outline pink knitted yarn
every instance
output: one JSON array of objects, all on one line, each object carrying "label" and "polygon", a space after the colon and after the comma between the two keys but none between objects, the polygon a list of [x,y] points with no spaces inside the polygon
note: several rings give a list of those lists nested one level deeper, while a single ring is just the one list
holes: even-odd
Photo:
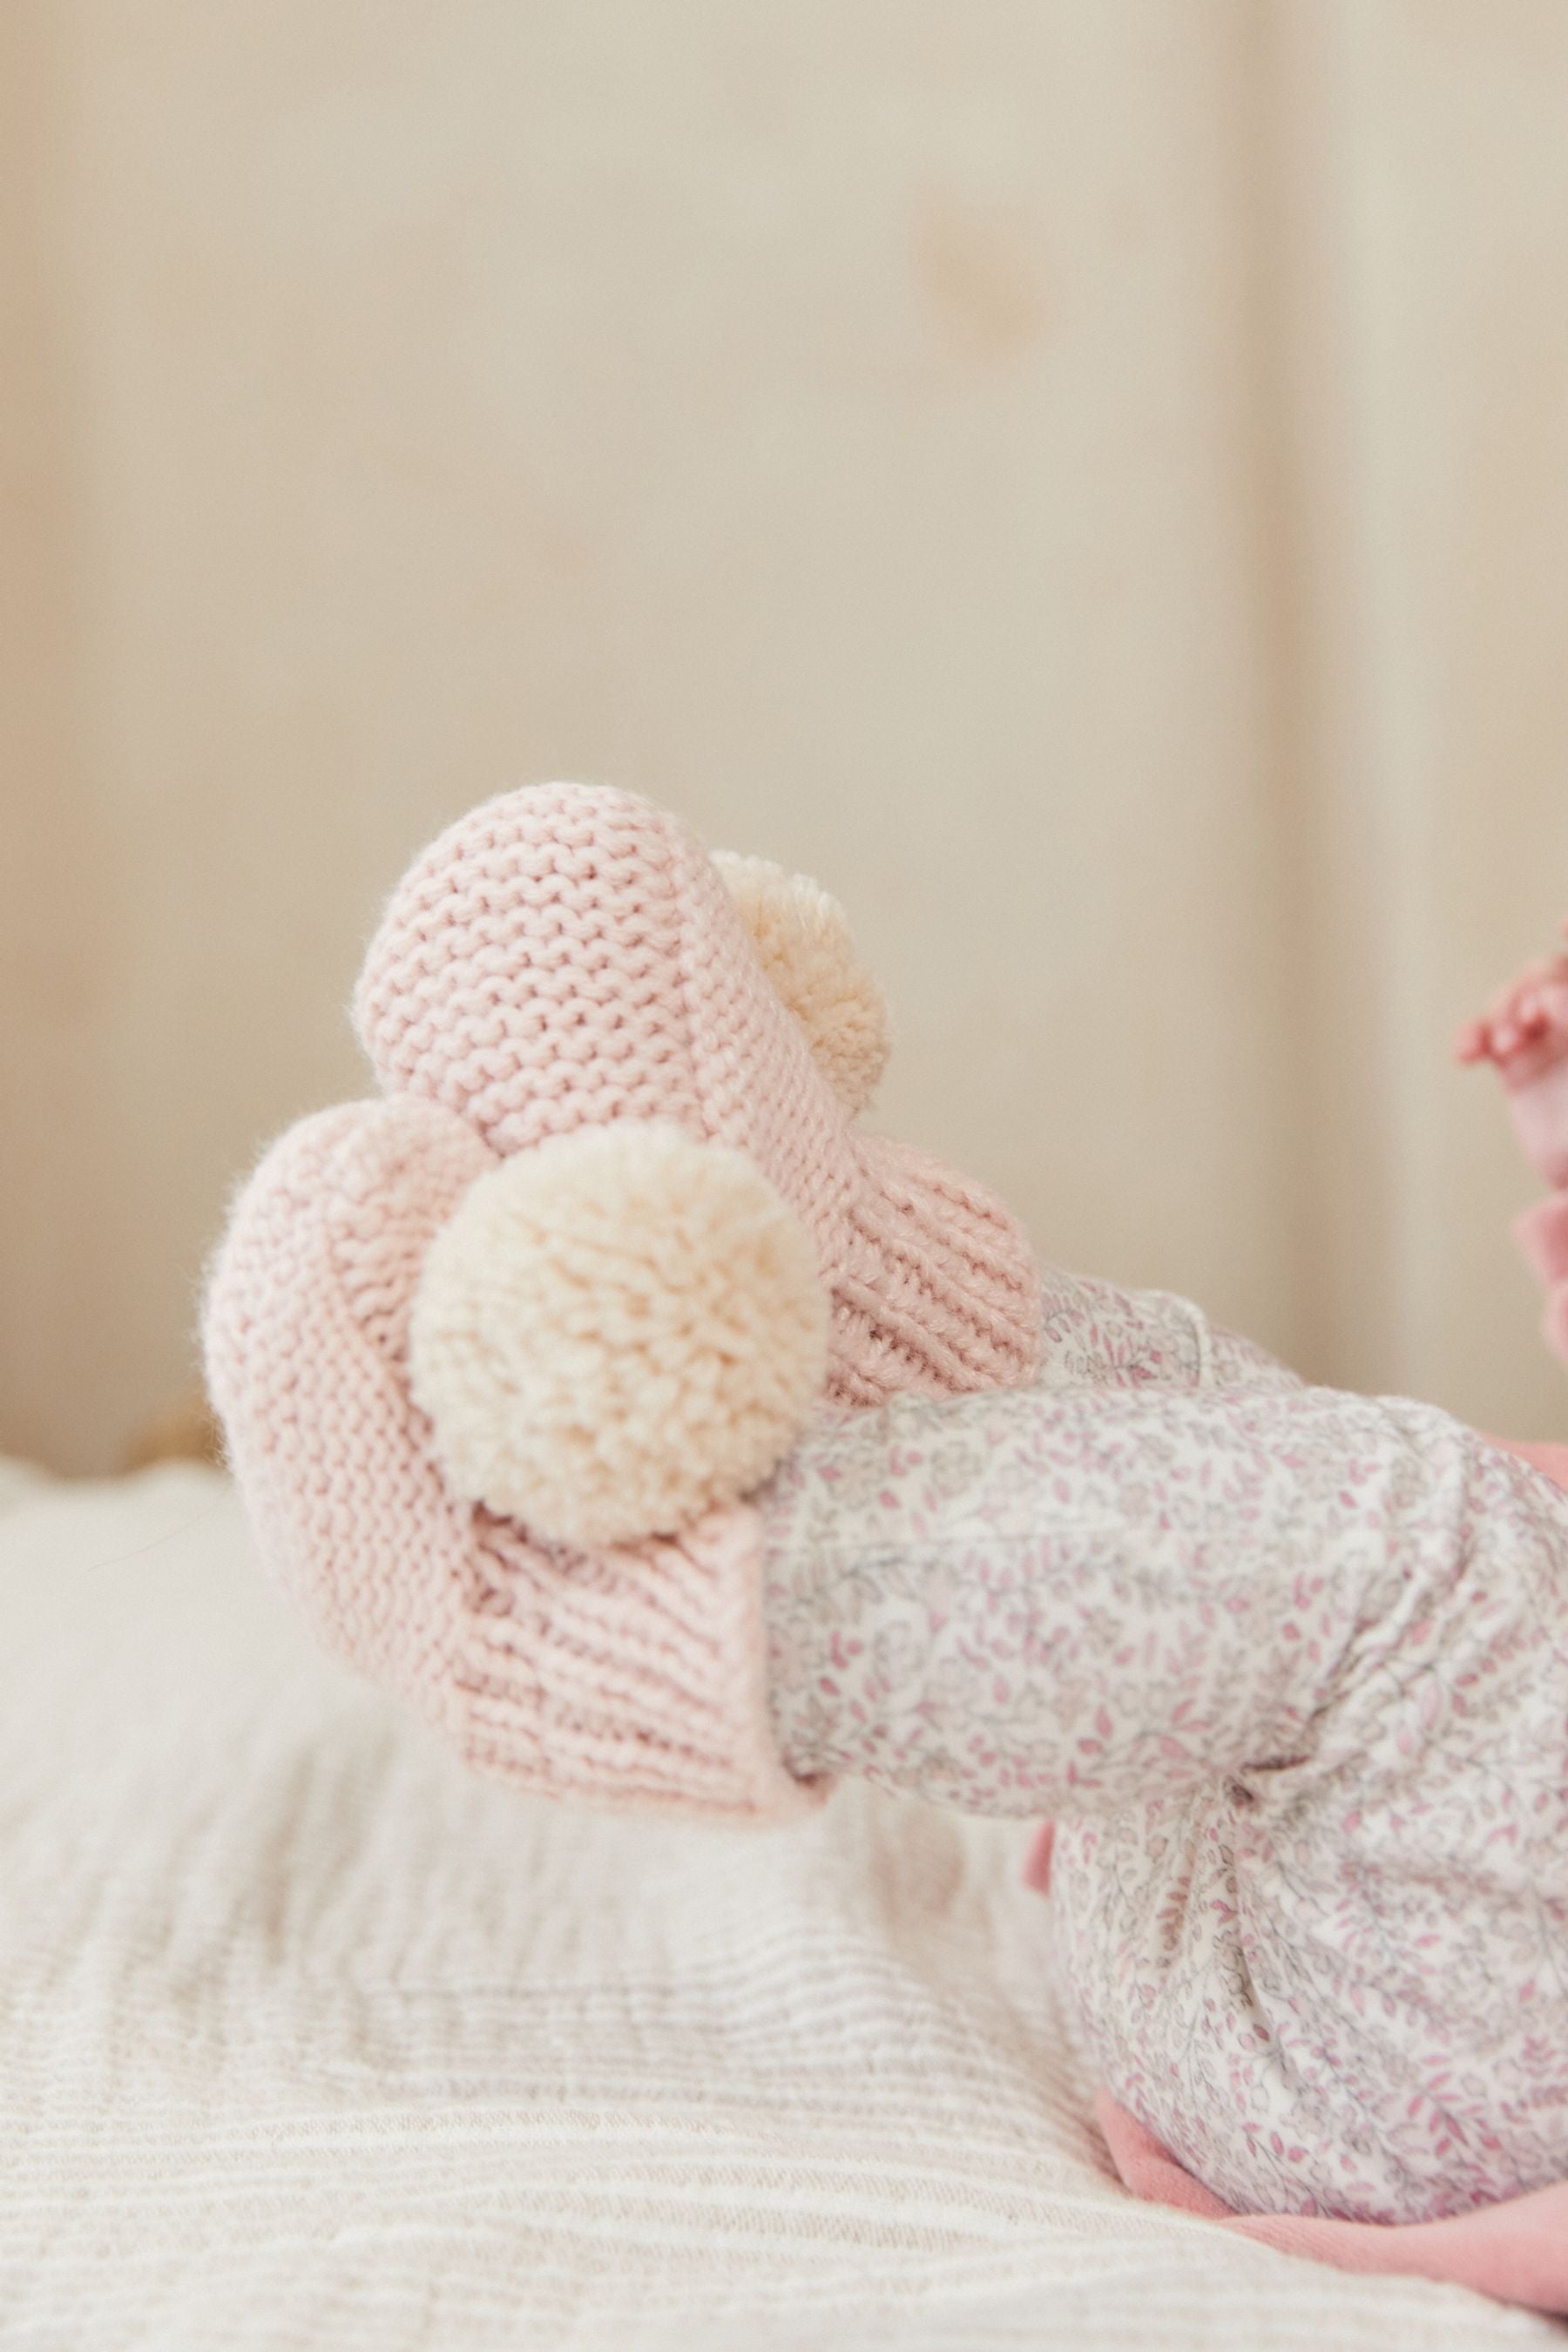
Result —
[{"label": "pink knitted yarn", "polygon": [[369,950],[355,998],[356,1022],[383,1090],[437,1101],[464,1118],[501,1155],[608,1118],[672,1118],[695,1136],[745,1150],[812,1231],[834,1307],[829,1395],[846,1403],[872,1404],[905,1388],[933,1392],[1015,1384],[1029,1376],[1037,1350],[1037,1291],[1030,1251],[1016,1223],[990,1193],[907,1147],[858,1134],[815,1066],[802,1032],[765,979],[726,887],[701,845],[668,814],[631,795],[598,787],[560,783],[511,792],[471,812],[432,843],[396,890]]},{"label": "pink knitted yarn", "polygon": [[408,1318],[426,1249],[475,1178],[501,1157],[585,1123],[659,1118],[748,1151],[808,1226],[832,1301],[829,1393],[842,1403],[1019,1382],[1034,1369],[1037,1341],[1037,1279],[1024,1235],[988,1193],[902,1147],[854,1131],[762,970],[728,893],[704,852],[671,818],[626,794],[559,784],[510,793],[474,812],[433,844],[395,895],[366,960],[355,1015],[386,1097],[315,1114],[276,1142],[239,1197],[209,1286],[205,1328],[209,1382],[261,1550],[330,1649],[407,1697],[467,1760],[531,1790],[744,1820],[780,1817],[815,1800],[776,1758],[767,1720],[756,1514],[718,1512],[684,1536],[586,1554],[532,1539],[525,1528],[448,1493],[408,1387]]}]

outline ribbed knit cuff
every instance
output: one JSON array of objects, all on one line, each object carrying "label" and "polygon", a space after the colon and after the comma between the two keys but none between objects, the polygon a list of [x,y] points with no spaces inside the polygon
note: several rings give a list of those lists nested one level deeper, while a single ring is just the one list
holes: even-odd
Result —
[{"label": "ribbed knit cuff", "polygon": [[799,1817],[820,1806],[832,1783],[794,1777],[779,1755],[768,1704],[760,1517],[751,1507],[715,1511],[678,1539],[653,1539],[590,1555],[543,1553],[499,1519],[483,1528],[479,1549],[485,1589],[477,1606],[465,1611],[451,1664],[460,1708],[454,1725],[466,1759],[479,1769],[539,1791],[620,1810],[650,1810],[758,1826]]}]

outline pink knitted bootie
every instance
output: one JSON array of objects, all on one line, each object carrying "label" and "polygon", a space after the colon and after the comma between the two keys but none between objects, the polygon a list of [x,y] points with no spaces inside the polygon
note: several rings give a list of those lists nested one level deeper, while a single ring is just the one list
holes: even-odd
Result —
[{"label": "pink knitted bootie", "polygon": [[367,957],[354,1010],[383,1096],[310,1117],[276,1142],[237,1200],[210,1283],[205,1327],[209,1381],[260,1549],[329,1648],[408,1698],[470,1762],[533,1790],[758,1820],[812,1801],[778,1762],[767,1727],[755,1490],[822,1402],[864,1407],[903,1389],[942,1393],[1026,1381],[1037,1359],[1037,1276],[1021,1230],[983,1188],[854,1125],[886,1052],[880,998],[851,951],[840,911],[814,886],[755,861],[712,859],[673,819],[634,797],[599,788],[556,784],[503,794],[443,834],[395,892]]}]

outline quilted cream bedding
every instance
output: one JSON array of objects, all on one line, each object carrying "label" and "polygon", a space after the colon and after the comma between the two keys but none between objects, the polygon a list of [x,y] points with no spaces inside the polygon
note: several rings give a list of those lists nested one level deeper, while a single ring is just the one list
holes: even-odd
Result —
[{"label": "quilted cream bedding", "polygon": [[295,2346],[344,2352],[489,2352],[489,2347],[961,2352],[961,2347],[1139,2347],[1139,2352],[1479,2352],[1563,2341],[1552,2324],[1417,2282],[1361,2280],[1291,2261],[1132,2200],[1110,2179],[1046,1959],[1044,1906],[1017,1882],[1026,1829],[961,1822],[848,1790],[805,1826],[757,1838],[547,1810],[468,1779],[396,1714],[314,1655],[254,1567],[232,1492],[216,1474],[176,1467],[91,1487],[0,1475],[0,2347],[6,2352],[236,2352]]}]

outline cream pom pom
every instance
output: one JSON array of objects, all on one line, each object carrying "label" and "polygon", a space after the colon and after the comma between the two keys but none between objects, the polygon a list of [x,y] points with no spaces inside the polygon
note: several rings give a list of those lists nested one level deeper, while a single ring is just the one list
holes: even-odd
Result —
[{"label": "cream pom pom", "polygon": [[550,1139],[479,1176],[429,1247],[413,1307],[409,1342],[413,1395],[432,1423],[434,1449],[453,1490],[551,1538],[590,1548],[679,1529],[761,1485],[800,1434],[826,1377],[827,1305],[809,1234],[769,1182],[742,1153],[694,1140],[672,1121],[621,1121]]},{"label": "cream pom pom", "polygon": [[844,908],[822,887],[805,876],[792,876],[772,861],[718,851],[712,860],[737,904],[765,973],[777,993],[801,1023],[818,1066],[852,1117],[868,1107],[891,1050],[889,1019],[882,992],[855,950]]}]

